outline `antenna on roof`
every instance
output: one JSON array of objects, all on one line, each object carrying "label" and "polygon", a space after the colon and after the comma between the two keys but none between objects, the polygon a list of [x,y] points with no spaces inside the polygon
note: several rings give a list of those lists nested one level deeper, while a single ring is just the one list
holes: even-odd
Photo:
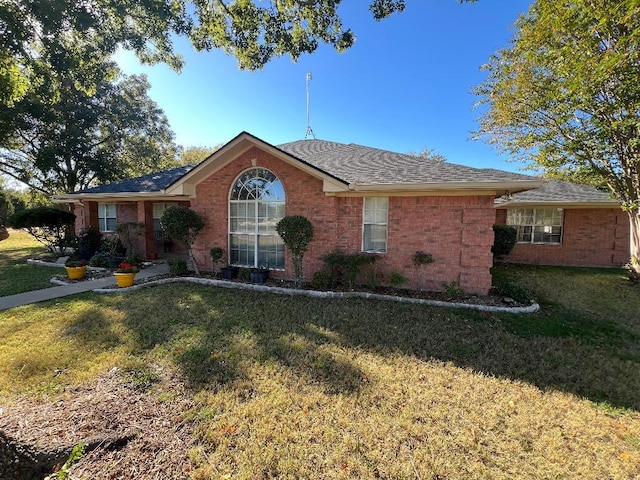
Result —
[{"label": "antenna on roof", "polygon": [[309,90],[310,82],[312,79],[312,73],[308,72],[306,75],[306,101],[307,123],[307,127],[304,139],[307,139],[310,135],[314,139],[316,138],[314,133],[310,125],[310,114],[309,103],[310,105],[309,97],[310,99]]}]

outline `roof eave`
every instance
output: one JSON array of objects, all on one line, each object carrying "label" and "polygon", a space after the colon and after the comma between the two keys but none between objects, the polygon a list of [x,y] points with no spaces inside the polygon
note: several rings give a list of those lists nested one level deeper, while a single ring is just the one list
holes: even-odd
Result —
[{"label": "roof eave", "polygon": [[163,190],[159,191],[145,192],[133,192],[89,193],[75,193],[52,196],[52,203],[78,203],[84,200],[107,201],[123,201],[127,200],[131,201],[156,199],[165,200],[188,200],[190,197],[183,195],[169,195]]},{"label": "roof eave", "polygon": [[512,201],[504,201],[496,204],[495,209],[509,208],[546,207],[579,208],[620,208],[620,204],[616,200],[608,201],[594,201],[596,202],[588,201],[519,201],[516,200]]},{"label": "roof eave", "polygon": [[361,192],[425,192],[464,191],[500,195],[507,193],[515,193],[538,188],[545,184],[545,180],[534,180],[498,181],[451,182],[407,183],[366,184],[364,183],[354,183],[350,184],[350,191]]}]

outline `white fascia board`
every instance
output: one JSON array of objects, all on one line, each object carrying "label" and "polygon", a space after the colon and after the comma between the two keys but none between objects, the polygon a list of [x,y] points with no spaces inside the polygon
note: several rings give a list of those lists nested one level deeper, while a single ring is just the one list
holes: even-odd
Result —
[{"label": "white fascia board", "polygon": [[513,193],[529,190],[541,187],[546,182],[543,180],[522,180],[524,181],[502,182],[450,182],[403,184],[394,183],[384,184],[350,184],[350,190],[357,192],[414,192],[435,193],[448,191],[489,193],[497,195],[508,192]]},{"label": "white fascia board", "polygon": [[519,208],[534,208],[557,207],[568,209],[608,208],[620,208],[620,205],[617,201],[613,200],[608,202],[604,202],[600,201],[596,202],[582,201],[578,202],[562,201],[537,201],[539,202],[529,201],[525,202],[521,201],[506,201],[494,204],[496,209]]}]

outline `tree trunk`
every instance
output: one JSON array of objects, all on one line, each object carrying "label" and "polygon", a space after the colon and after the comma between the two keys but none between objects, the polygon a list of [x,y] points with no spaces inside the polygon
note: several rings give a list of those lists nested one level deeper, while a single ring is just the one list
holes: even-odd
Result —
[{"label": "tree trunk", "polygon": [[195,274],[199,276],[200,274],[199,269],[196,262],[193,252],[191,248],[188,249],[188,254],[193,266]]},{"label": "tree trunk", "polygon": [[640,282],[640,210],[636,209],[633,209],[628,211],[630,226],[630,271],[631,276]]}]

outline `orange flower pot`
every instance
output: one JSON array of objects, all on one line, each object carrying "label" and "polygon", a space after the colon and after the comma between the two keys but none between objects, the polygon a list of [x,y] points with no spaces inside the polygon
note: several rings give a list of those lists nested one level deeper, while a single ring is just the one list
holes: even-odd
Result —
[{"label": "orange flower pot", "polygon": [[134,283],[136,273],[114,273],[114,274],[118,287],[123,288],[132,286]]}]

